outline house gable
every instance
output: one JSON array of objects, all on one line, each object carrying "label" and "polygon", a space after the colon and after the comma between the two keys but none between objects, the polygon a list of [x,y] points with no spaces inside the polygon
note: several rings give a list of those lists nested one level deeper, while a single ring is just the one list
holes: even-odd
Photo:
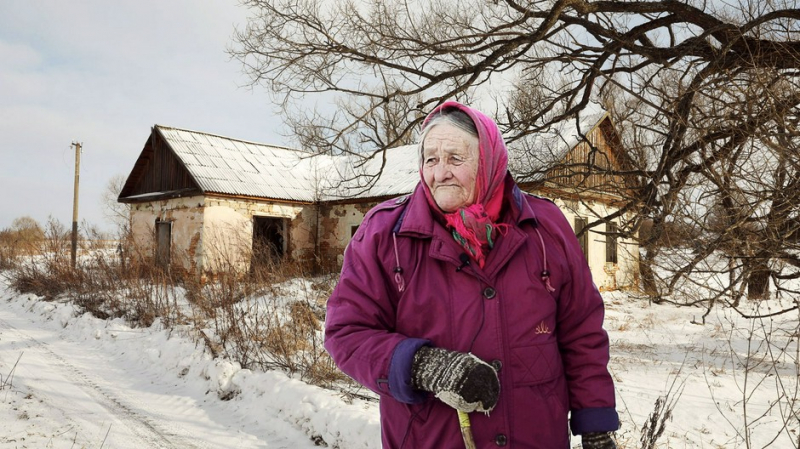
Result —
[{"label": "house gable", "polygon": [[317,157],[307,152],[229,138],[207,133],[155,125],[147,142],[119,196],[121,202],[135,202],[186,196],[200,193],[207,196],[228,197],[259,200],[273,200],[290,203],[311,203],[317,200]]},{"label": "house gable", "polygon": [[[599,125],[587,133],[585,140],[569,150],[563,160],[553,168],[548,170],[545,180],[545,186],[566,193],[578,194],[593,193],[597,196],[616,195],[620,186],[624,186],[624,181],[621,176],[614,173],[619,171],[620,163],[619,156],[620,152],[606,132],[611,128]],[[610,119],[604,118],[603,123],[610,123]]]},{"label": "house gable", "polygon": [[177,156],[158,130],[158,127],[153,127],[150,135],[119,195],[118,202],[131,203],[195,195],[202,192],[189,171]]},{"label": "house gable", "polygon": [[535,168],[533,174],[523,175],[517,178],[518,182],[524,190],[539,192],[548,196],[574,199],[581,198],[612,203],[620,199],[621,189],[630,188],[630,181],[619,173],[631,164],[629,158],[623,147],[610,117],[606,114],[590,128],[575,130],[575,142],[559,151],[552,153],[553,160]]}]

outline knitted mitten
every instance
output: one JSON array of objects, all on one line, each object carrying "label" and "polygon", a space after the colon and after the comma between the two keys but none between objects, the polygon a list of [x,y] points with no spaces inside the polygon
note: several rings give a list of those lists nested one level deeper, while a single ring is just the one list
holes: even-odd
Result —
[{"label": "knitted mitten", "polygon": [[490,411],[497,403],[500,388],[497,374],[493,367],[471,354],[449,351],[445,349],[423,346],[415,354],[412,366],[412,386],[416,389],[432,392],[438,398],[455,409],[466,412],[479,411]]},{"label": "knitted mitten", "polygon": [[582,435],[582,445],[583,449],[616,449],[617,447],[610,433],[604,432],[591,432]]}]

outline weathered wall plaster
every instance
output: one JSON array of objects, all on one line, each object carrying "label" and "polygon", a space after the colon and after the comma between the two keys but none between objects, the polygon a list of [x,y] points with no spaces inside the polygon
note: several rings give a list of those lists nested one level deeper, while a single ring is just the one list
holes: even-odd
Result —
[{"label": "weathered wall plaster", "polygon": [[[617,264],[606,263],[606,236],[602,233],[607,229],[604,223],[590,229],[587,240],[588,244],[588,262],[595,284],[602,290],[611,290],[635,287],[638,282],[638,246],[633,239],[617,238]],[[560,208],[574,230],[576,215],[586,219],[590,225],[601,217],[616,211],[616,209],[599,202],[589,203],[556,199],[555,202]]]},{"label": "weathered wall plaster", "polygon": [[[341,265],[344,251],[352,236],[353,227],[359,226],[368,210],[378,204],[374,202],[350,204],[302,205],[196,196],[131,205],[132,227],[137,243],[147,251],[154,252],[154,227],[156,220],[172,222],[172,261],[195,273],[222,270],[232,267],[243,271],[249,268],[254,216],[278,217],[288,219],[287,253],[293,260],[317,265],[325,269],[338,269]],[[588,232],[588,261],[595,283],[603,290],[631,287],[638,283],[638,247],[632,239],[618,239],[617,264],[606,263],[606,237],[599,233],[606,229],[602,224]],[[587,203],[557,199],[557,203],[573,227],[576,216],[585,217],[590,223],[614,210],[601,202]]]},{"label": "weathered wall plaster", "polygon": [[202,266],[202,229],[204,206],[204,198],[200,196],[189,197],[132,204],[131,211],[131,221],[132,231],[136,244],[146,252],[153,255],[155,251],[155,234],[154,230],[156,221],[166,221],[172,223],[171,236],[171,253],[170,258],[173,265],[180,265],[190,271]]},{"label": "weathered wall plaster", "polygon": [[366,203],[323,205],[320,208],[319,251],[322,266],[329,269],[340,267],[342,263],[344,250],[352,237],[353,227],[359,226],[367,212],[378,203],[376,202],[368,202]]},{"label": "weathered wall plaster", "polygon": [[172,222],[171,260],[188,270],[198,273],[221,270],[231,267],[242,270],[249,268],[254,216],[278,217],[287,219],[287,250],[295,259],[314,256],[314,237],[313,228],[306,217],[315,217],[314,206],[307,206],[198,196],[134,204],[131,209],[132,229],[136,243],[150,253],[154,253],[154,227],[156,220]]}]

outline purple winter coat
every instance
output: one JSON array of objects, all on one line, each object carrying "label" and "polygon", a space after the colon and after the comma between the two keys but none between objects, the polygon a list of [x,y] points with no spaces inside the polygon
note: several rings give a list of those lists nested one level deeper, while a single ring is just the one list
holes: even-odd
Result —
[{"label": "purple winter coat", "polygon": [[[420,184],[412,195],[381,203],[367,214],[345,253],[341,278],[327,305],[325,346],[342,371],[379,394],[383,448],[464,448],[456,412],[429,393],[411,389],[411,365],[415,351],[424,344],[473,354],[496,367],[502,388],[496,408],[488,416],[482,413],[470,414],[476,445],[480,448],[504,446],[515,448],[568,449],[570,427],[573,434],[618,429],[613,381],[608,372],[609,342],[602,325],[605,309],[575,235],[559,208],[550,201],[522,193],[508,174],[505,189],[506,206],[500,221],[511,225],[489,253],[483,270],[475,263],[463,265],[462,249],[443,226],[434,220]],[[540,276],[543,269],[543,248],[535,227],[543,237],[553,293],[548,292]]]}]

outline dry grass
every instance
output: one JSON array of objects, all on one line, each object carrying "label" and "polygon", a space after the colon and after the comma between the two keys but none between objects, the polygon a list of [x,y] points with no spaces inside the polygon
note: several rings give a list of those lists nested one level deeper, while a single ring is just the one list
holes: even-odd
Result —
[{"label": "dry grass", "polygon": [[203,284],[195,283],[187,288],[187,294],[203,319],[195,319],[195,324],[212,353],[239,362],[243,368],[263,370],[279,369],[310,383],[326,387],[349,383],[349,379],[340,372],[322,346],[324,314],[324,305],[335,281],[335,277],[317,277],[315,282],[306,281],[310,276],[301,265],[290,263],[276,263],[263,266],[244,274],[234,272],[216,273],[216,280]]}]

